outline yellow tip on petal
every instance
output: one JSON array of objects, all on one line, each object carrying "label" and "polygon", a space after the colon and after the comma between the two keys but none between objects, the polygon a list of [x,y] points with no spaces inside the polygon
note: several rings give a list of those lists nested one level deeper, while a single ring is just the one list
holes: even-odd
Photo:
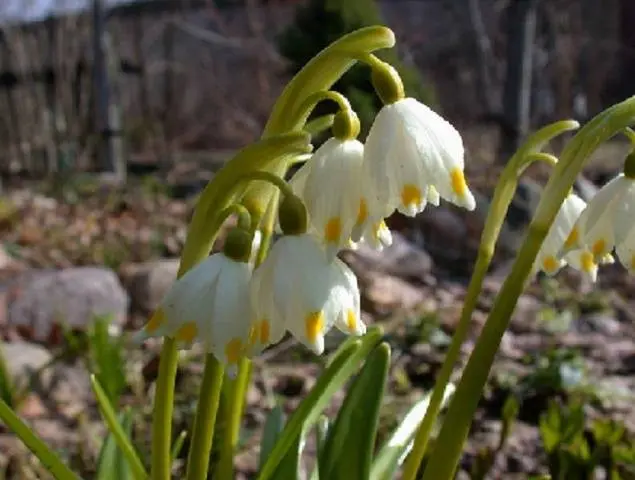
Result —
[{"label": "yellow tip on petal", "polygon": [[243,352],[243,344],[240,338],[232,338],[225,346],[225,353],[226,359],[228,364],[235,364],[239,361],[242,356]]},{"label": "yellow tip on petal", "polygon": [[577,244],[579,237],[579,231],[577,227],[574,227],[569,234],[566,240],[565,239],[564,247],[568,249],[573,247]]},{"label": "yellow tip on petal", "polygon": [[593,254],[596,258],[602,257],[606,252],[605,253],[606,247],[606,241],[603,239],[599,239],[593,244],[592,248],[592,252]]},{"label": "yellow tip on petal", "polygon": [[550,274],[554,272],[559,268],[560,264],[556,258],[552,255],[549,255],[543,259],[542,265],[542,269],[547,273]]},{"label": "yellow tip on petal", "polygon": [[305,320],[305,324],[307,339],[312,343],[314,343],[322,333],[324,326],[324,318],[322,310],[317,312],[313,312],[308,315]]},{"label": "yellow tip on petal", "polygon": [[357,226],[363,224],[366,220],[368,216],[368,206],[366,200],[364,198],[360,199],[360,200],[357,217],[356,222]]},{"label": "yellow tip on petal", "polygon": [[420,189],[415,185],[411,184],[407,184],[403,186],[401,193],[401,201],[403,206],[406,207],[413,205],[418,207],[422,202],[422,193]]},{"label": "yellow tip on petal", "polygon": [[259,334],[260,342],[260,343],[264,345],[268,344],[270,339],[270,324],[268,320],[264,319],[260,322]]},{"label": "yellow tip on petal", "polygon": [[585,251],[581,253],[580,262],[582,270],[586,273],[591,273],[595,269],[596,265],[593,254],[589,251]]},{"label": "yellow tip on petal", "polygon": [[332,217],[326,224],[324,230],[324,237],[327,243],[338,243],[342,232],[342,223],[340,217]]},{"label": "yellow tip on petal", "polygon": [[179,341],[186,342],[188,343],[193,341],[197,334],[198,330],[196,323],[192,322],[186,323],[178,329],[175,335],[175,339]]},{"label": "yellow tip on petal", "polygon": [[357,323],[357,317],[355,313],[351,308],[347,312],[346,323],[349,330],[353,332],[356,331]]},{"label": "yellow tip on petal", "polygon": [[451,181],[452,188],[456,195],[460,197],[464,197],[467,192],[467,184],[465,179],[464,172],[459,168],[453,168],[450,173]]},{"label": "yellow tip on petal", "polygon": [[148,322],[145,327],[145,331],[149,334],[153,333],[165,323],[165,315],[162,309],[158,308],[154,313]]}]

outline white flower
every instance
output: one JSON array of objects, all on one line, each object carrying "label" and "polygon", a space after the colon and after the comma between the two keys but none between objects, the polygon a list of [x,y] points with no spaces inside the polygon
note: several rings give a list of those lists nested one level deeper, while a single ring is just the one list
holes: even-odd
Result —
[{"label": "white flower", "polygon": [[406,215],[413,216],[422,211],[428,202],[438,205],[439,197],[470,210],[475,209],[475,200],[466,183],[464,175],[464,149],[461,135],[452,125],[428,107],[412,98],[406,98],[383,107],[376,117],[367,137],[364,153],[362,181],[363,188],[370,188],[374,191],[373,206],[395,208]]},{"label": "white flower", "polygon": [[248,263],[233,260],[221,253],[216,253],[197,265],[174,283],[163,299],[158,309],[141,332],[145,336],[161,336],[165,335],[175,338],[180,345],[188,346],[196,341],[204,344],[206,351],[211,353],[220,361],[226,364],[230,375],[235,373],[238,362],[244,354],[251,324],[253,318],[249,300],[249,286],[252,270]]},{"label": "white flower", "polygon": [[635,208],[635,181],[627,176],[620,174],[604,186],[590,201],[578,220],[565,244],[566,248],[570,250],[580,250],[579,254],[585,259],[584,264],[589,265],[589,257],[595,264],[611,261],[610,253],[617,244],[618,257],[628,267],[631,262],[629,245],[633,245],[633,239],[629,232],[635,224],[634,220]]},{"label": "white flower", "polygon": [[[266,322],[271,333],[271,337],[280,336],[285,328],[298,340],[317,354],[321,354],[324,349],[324,335],[334,326],[346,333],[358,335],[365,333],[366,328],[360,317],[360,296],[356,277],[346,265],[336,258],[331,262],[327,259],[317,240],[309,234],[283,236],[274,244],[269,255],[260,267],[255,270],[251,283],[252,303],[259,323]],[[264,343],[271,342],[269,337]]]},{"label": "white flower", "polygon": [[564,245],[572,230],[575,223],[586,206],[586,203],[580,197],[575,194],[569,194],[561,206],[536,258],[534,266],[534,271],[541,270],[550,275],[554,275],[567,263],[562,257],[562,250]]},{"label": "white flower", "polygon": [[293,177],[290,184],[295,193],[304,201],[309,215],[310,231],[319,237],[325,248],[329,259],[333,259],[340,249],[347,247],[353,230],[357,225],[366,220],[368,213],[366,201],[361,195],[359,178],[363,159],[364,145],[357,140],[342,140],[331,138],[325,142]]}]

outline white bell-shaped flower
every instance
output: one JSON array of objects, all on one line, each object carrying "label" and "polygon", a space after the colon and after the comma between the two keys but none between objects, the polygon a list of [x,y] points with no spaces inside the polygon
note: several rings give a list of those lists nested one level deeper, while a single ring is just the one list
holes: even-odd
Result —
[{"label": "white bell-shaped flower", "polygon": [[428,107],[412,98],[404,98],[383,107],[377,115],[366,139],[361,184],[366,188],[374,190],[373,205],[397,210],[411,217],[422,211],[428,202],[438,205],[439,197],[470,210],[475,209],[475,200],[467,185],[464,174],[464,149],[462,139],[458,131],[447,121]]},{"label": "white bell-shaped flower", "polygon": [[366,328],[360,317],[360,296],[356,277],[350,269],[337,258],[329,262],[317,239],[308,233],[297,235],[286,235],[275,242],[268,257],[255,271],[251,282],[252,304],[259,322],[266,321],[273,337],[286,329],[298,340],[317,354],[321,354],[324,349],[324,336],[334,326],[347,333],[358,335],[365,333]]},{"label": "white bell-shaped flower", "polygon": [[564,201],[546,237],[536,258],[534,266],[534,271],[541,270],[549,275],[555,275],[566,263],[562,256],[562,249],[580,215],[587,205],[578,195],[571,193]]},{"label": "white bell-shaped flower", "polygon": [[239,361],[245,353],[253,317],[249,300],[250,282],[253,267],[247,262],[234,260],[223,253],[216,253],[194,267],[172,285],[152,317],[139,334],[143,338],[154,336],[166,336],[173,337],[181,347],[189,347],[195,342],[203,344],[207,352],[212,354],[221,362],[226,364],[228,375],[234,375]]},{"label": "white bell-shaped flower", "polygon": [[565,244],[566,248],[590,253],[596,264],[611,253],[616,244],[620,244],[627,238],[629,229],[634,225],[633,214],[635,210],[635,181],[627,176],[620,174],[605,185],[599,191],[590,201],[578,220]]},{"label": "white bell-shaped flower", "polygon": [[292,189],[305,203],[309,216],[309,231],[316,234],[324,245],[329,259],[333,259],[339,250],[347,247],[354,227],[365,220],[368,215],[367,202],[361,195],[361,186],[359,180],[364,148],[363,143],[353,139],[342,140],[335,138],[331,138],[322,145],[294,176],[290,182]]}]

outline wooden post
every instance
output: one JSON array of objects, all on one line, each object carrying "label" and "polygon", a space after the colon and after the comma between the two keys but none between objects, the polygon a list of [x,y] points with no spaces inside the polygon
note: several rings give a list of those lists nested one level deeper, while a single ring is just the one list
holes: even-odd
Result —
[{"label": "wooden post", "polygon": [[102,0],[93,0],[93,82],[95,93],[96,123],[98,139],[98,150],[97,154],[100,166],[113,175],[114,182],[120,184],[125,183],[126,168],[121,145],[121,132],[116,120],[116,114],[117,110],[111,99],[112,92],[110,83],[108,61],[106,52],[108,43],[105,21],[105,14]]},{"label": "wooden post", "polygon": [[503,94],[503,120],[499,158],[500,163],[507,161],[520,145],[523,138],[527,135],[530,124],[530,108],[534,42],[536,27],[536,13],[538,0],[512,0],[508,6],[507,17],[507,39],[506,72]]},{"label": "wooden post", "polygon": [[46,123],[47,132],[46,139],[47,173],[50,175],[55,174],[59,167],[58,154],[60,146],[60,138],[58,125],[57,84],[57,78],[55,70],[57,54],[56,41],[56,31],[57,27],[54,18],[51,17],[46,20],[46,35],[48,46],[48,59],[47,72],[51,74],[44,79],[47,106],[44,112]]}]

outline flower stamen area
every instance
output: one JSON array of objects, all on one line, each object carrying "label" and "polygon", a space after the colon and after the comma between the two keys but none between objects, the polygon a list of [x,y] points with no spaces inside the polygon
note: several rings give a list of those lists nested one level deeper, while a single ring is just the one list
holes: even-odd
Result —
[{"label": "flower stamen area", "polygon": [[147,333],[151,334],[155,332],[164,324],[165,320],[165,315],[162,309],[158,308],[154,313],[146,325],[145,329]]},{"label": "flower stamen area", "polygon": [[308,315],[305,320],[305,327],[306,331],[307,339],[312,343],[316,342],[318,338],[321,334],[324,328],[324,316],[322,311],[316,311],[318,312],[313,312]]},{"label": "flower stamen area", "polygon": [[589,251],[585,251],[581,253],[580,259],[582,268],[584,272],[589,273],[593,271],[595,267],[595,263],[593,254]]},{"label": "flower stamen area", "polygon": [[549,255],[543,259],[543,270],[547,273],[551,273],[555,272],[558,268],[559,264],[558,260],[552,255]]},{"label": "flower stamen area", "polygon": [[416,185],[410,184],[405,184],[402,189],[401,196],[402,206],[407,207],[412,205],[417,206],[422,203],[422,193],[420,189]]},{"label": "flower stamen area", "polygon": [[338,243],[341,236],[342,230],[342,222],[340,217],[333,217],[328,220],[325,226],[324,231],[324,237],[327,243]]},{"label": "flower stamen area", "polygon": [[459,168],[453,168],[450,172],[451,183],[453,191],[461,198],[465,196],[467,191],[467,185],[463,171]]},{"label": "flower stamen area", "polygon": [[574,227],[569,234],[567,238],[564,243],[565,248],[570,248],[577,244],[579,237],[579,231],[577,227]]},{"label": "flower stamen area", "polygon": [[593,244],[592,248],[592,252],[595,257],[600,257],[604,255],[606,247],[606,241],[603,239],[599,239]]},{"label": "flower stamen area", "polygon": [[199,331],[195,322],[187,322],[178,329],[175,335],[176,340],[189,343],[193,341]]},{"label": "flower stamen area", "polygon": [[357,324],[357,318],[355,312],[351,309],[350,308],[347,312],[346,322],[348,329],[352,332],[356,330]]},{"label": "flower stamen area", "polygon": [[225,354],[228,364],[237,364],[241,357],[243,353],[243,344],[241,339],[237,338],[233,338],[225,345]]},{"label": "flower stamen area", "polygon": [[357,217],[356,222],[357,226],[363,224],[366,220],[368,216],[368,206],[366,200],[362,198],[360,200]]}]

